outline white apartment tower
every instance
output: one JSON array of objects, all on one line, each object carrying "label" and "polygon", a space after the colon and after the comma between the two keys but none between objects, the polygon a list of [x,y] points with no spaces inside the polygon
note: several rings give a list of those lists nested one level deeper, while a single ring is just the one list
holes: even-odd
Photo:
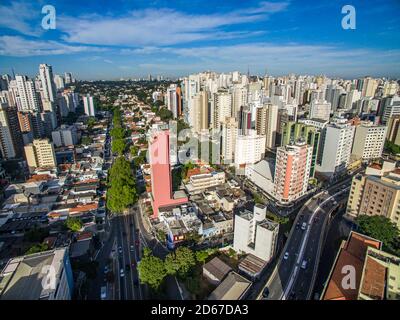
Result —
[{"label": "white apartment tower", "polygon": [[376,126],[371,122],[367,122],[360,125],[356,127],[355,132],[353,146],[352,150],[352,154],[363,160],[375,159],[381,157],[385,141],[387,126]]},{"label": "white apartment tower", "polygon": [[338,173],[344,172],[349,164],[353,142],[355,127],[347,123],[345,119],[341,119],[336,123],[331,123],[326,126],[322,135],[322,157],[320,165],[317,166],[317,171],[327,176],[331,176]]}]

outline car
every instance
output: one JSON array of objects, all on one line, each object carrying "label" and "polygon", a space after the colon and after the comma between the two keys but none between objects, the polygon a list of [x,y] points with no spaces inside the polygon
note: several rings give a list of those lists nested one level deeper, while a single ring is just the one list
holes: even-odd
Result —
[{"label": "car", "polygon": [[136,240],[135,243],[136,246],[139,246],[140,243],[139,240]]},{"label": "car", "polygon": [[104,274],[107,274],[109,271],[108,266],[105,266],[104,269]]},{"label": "car", "polygon": [[121,278],[125,276],[124,271],[124,270],[122,267],[120,270],[120,276]]},{"label": "car", "polygon": [[301,228],[302,230],[306,230],[306,226],[307,226],[306,222],[303,222]]},{"label": "car", "polygon": [[134,246],[132,245],[130,245],[130,251],[133,252],[134,252]]},{"label": "car", "polygon": [[302,269],[306,269],[307,267],[307,260],[303,260],[301,266]]},{"label": "car", "polygon": [[118,251],[121,255],[122,253],[122,248],[120,245],[118,248]]},{"label": "car", "polygon": [[267,298],[269,295],[269,291],[268,287],[265,287],[262,293],[262,297],[265,298]]},{"label": "car", "polygon": [[300,225],[299,221],[296,225],[296,229],[299,229]]},{"label": "car", "polygon": [[286,260],[287,260],[289,256],[289,252],[285,252],[283,259]]},{"label": "car", "polygon": [[131,266],[133,267],[131,268],[135,268],[135,262],[132,262]]}]

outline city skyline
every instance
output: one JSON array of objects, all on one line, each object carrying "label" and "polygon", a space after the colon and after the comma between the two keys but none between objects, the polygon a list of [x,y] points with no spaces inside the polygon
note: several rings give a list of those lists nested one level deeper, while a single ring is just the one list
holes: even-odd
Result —
[{"label": "city skyline", "polygon": [[[71,72],[81,79],[92,80],[144,77],[148,74],[175,77],[207,70],[222,72],[237,70],[241,72],[262,75],[266,72],[275,76],[291,73],[302,74],[323,74],[332,77],[354,78],[369,75],[376,77],[398,77],[400,73],[399,26],[395,8],[400,6],[395,0],[377,4],[372,1],[354,1],[350,4],[356,9],[356,30],[344,30],[341,25],[344,15],[340,12],[346,3],[331,3],[324,0],[317,5],[296,1],[249,1],[244,4],[235,0],[219,2],[215,7],[197,0],[189,3],[181,1],[144,1],[126,2],[87,1],[84,5],[75,1],[64,3],[57,1],[51,4],[56,8],[56,30],[45,30],[41,27],[43,2],[7,1],[0,5],[0,13],[4,18],[0,23],[0,72],[5,73],[27,74],[32,78],[37,72],[37,65],[45,62],[52,65],[56,74]],[[375,19],[378,15],[386,19]]]}]

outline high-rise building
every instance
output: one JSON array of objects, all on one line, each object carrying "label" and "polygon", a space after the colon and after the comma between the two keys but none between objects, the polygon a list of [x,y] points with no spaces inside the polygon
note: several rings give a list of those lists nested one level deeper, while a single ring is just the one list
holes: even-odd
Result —
[{"label": "high-rise building", "polygon": [[270,149],[274,149],[276,146],[278,126],[278,106],[273,104],[268,104],[266,107],[266,122],[266,148]]},{"label": "high-rise building", "polygon": [[221,142],[222,150],[221,154],[222,158],[222,163],[226,164],[230,164],[234,162],[234,156],[236,141],[238,133],[238,124],[234,117],[228,117],[221,123],[222,131],[222,138],[221,136],[222,144]]},{"label": "high-rise building", "polygon": [[56,159],[54,150],[53,143],[46,139],[35,139],[32,143],[25,146],[25,154],[28,165],[31,171],[37,168],[56,168]]},{"label": "high-rise building", "polygon": [[151,174],[152,198],[153,216],[157,217],[159,213],[159,209],[162,207],[175,206],[185,203],[189,200],[187,198],[182,192],[172,193],[172,183],[170,159],[169,135],[170,136],[169,130],[157,130],[151,134],[151,140],[149,144],[149,150]]},{"label": "high-rise building", "polygon": [[191,102],[192,107],[189,111],[189,120],[194,132],[200,133],[204,130],[208,130],[209,126],[209,120],[208,99],[208,95],[207,91],[199,91],[192,99],[192,104]]},{"label": "high-rise building", "polygon": [[309,118],[314,119],[329,120],[331,111],[331,103],[330,103],[326,101],[316,100],[311,101],[311,102]]},{"label": "high-rise building", "polygon": [[305,142],[312,147],[312,157],[310,171],[310,177],[314,177],[316,165],[317,158],[319,150],[320,136],[321,134],[320,129],[312,125],[301,122],[287,121],[283,123],[283,130],[282,137],[281,146],[292,144],[300,140]]},{"label": "high-rise building", "polygon": [[8,117],[7,112],[8,105],[1,102],[0,107],[0,149],[2,157],[7,160],[11,159],[16,157],[16,150],[12,137],[11,130],[11,126],[10,126]]},{"label": "high-rise building", "polygon": [[355,127],[347,123],[345,119],[341,119],[334,123],[328,124],[324,129],[321,136],[321,146],[320,144],[321,158],[316,162],[320,161],[317,167],[317,171],[326,176],[331,176],[336,174],[340,174],[346,171],[347,167],[349,164],[353,142]]},{"label": "high-rise building", "polygon": [[93,117],[95,116],[95,106],[93,97],[88,94],[85,96],[83,96],[84,112],[87,115]]},{"label": "high-rise building", "polygon": [[370,122],[365,122],[355,128],[355,132],[352,150],[352,154],[358,158],[365,160],[374,159],[380,157],[382,153],[385,141],[387,126],[377,126]]},{"label": "high-rise building", "polygon": [[179,87],[175,84],[171,84],[169,88],[167,88],[166,97],[166,103],[167,107],[172,113],[174,118],[178,118],[182,113],[182,103],[181,88]]},{"label": "high-rise building", "polygon": [[70,126],[62,125],[61,127],[56,130],[52,132],[52,138],[53,142],[56,147],[65,146],[73,146],[77,144],[78,140],[76,127],[74,125]]},{"label": "high-rise building", "polygon": [[398,206],[400,199],[400,174],[398,169],[394,169],[393,171],[383,173],[381,176],[376,175],[360,174],[354,177],[348,201],[346,214],[350,217],[355,218],[360,215],[379,215],[384,216],[389,219],[400,229],[400,213]]},{"label": "high-rise building", "polygon": [[65,85],[65,83],[64,79],[61,75],[57,75],[57,73],[54,77],[54,82],[57,90],[59,90],[64,89]]},{"label": "high-rise building", "polygon": [[57,102],[56,101],[56,91],[54,82],[54,78],[51,66],[46,64],[40,64],[39,67],[39,72],[41,84],[42,85],[43,95],[44,99],[53,103]]},{"label": "high-rise building", "polygon": [[393,96],[391,97],[386,97],[386,98],[382,100],[382,106],[379,111],[379,113],[382,113],[382,123],[386,125],[389,121],[390,117],[397,115],[400,115],[400,96]]},{"label": "high-rise building", "polygon": [[73,82],[72,74],[67,72],[64,74],[65,82],[65,84],[69,84]]},{"label": "high-rise building", "polygon": [[276,251],[279,229],[279,224],[266,218],[267,209],[265,205],[260,204],[256,204],[253,209],[253,212],[245,209],[235,216],[234,223],[234,234],[233,249],[239,253],[251,254],[268,263],[274,256]]},{"label": "high-rise building", "polygon": [[35,89],[34,82],[30,80],[25,76],[21,76],[17,75],[16,78],[16,84],[18,95],[16,98],[17,105],[19,111],[36,111],[36,112],[40,111],[40,104],[38,94]]},{"label": "high-rise building", "polygon": [[388,125],[387,134],[386,138],[387,138],[388,141],[397,145],[400,145],[400,132],[399,128],[400,124],[400,115],[396,115],[391,117],[390,117]]},{"label": "high-rise building", "polygon": [[250,129],[251,130],[252,128],[252,120],[251,118],[252,114],[250,108],[246,106],[242,106],[240,107],[239,116],[239,131],[240,129],[242,135],[247,135]]},{"label": "high-rise building", "polygon": [[234,161],[236,169],[245,169],[246,164],[253,164],[261,160],[265,153],[265,149],[266,137],[261,135],[257,135],[256,130],[250,130],[248,135],[238,135],[236,140],[235,147]]},{"label": "high-rise building", "polygon": [[312,147],[303,142],[298,142],[295,144],[291,144],[277,148],[274,182],[275,185],[274,190],[274,195],[277,200],[282,203],[286,203],[294,201],[305,194],[307,192],[312,156]]},{"label": "high-rise building", "polygon": [[232,115],[232,96],[228,91],[224,90],[221,90],[214,94],[214,106],[213,123],[213,127],[216,129],[220,127],[220,123],[227,117],[231,117]]}]

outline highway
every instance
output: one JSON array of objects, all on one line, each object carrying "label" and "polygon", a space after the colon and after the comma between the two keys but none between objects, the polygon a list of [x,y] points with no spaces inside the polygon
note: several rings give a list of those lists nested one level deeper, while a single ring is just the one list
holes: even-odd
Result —
[{"label": "highway", "polygon": [[[274,270],[265,287],[268,294],[265,299],[270,300],[309,299],[311,294],[313,285],[317,271],[321,248],[324,242],[325,231],[329,221],[330,215],[333,211],[341,202],[346,200],[349,188],[349,180],[333,187],[329,190],[321,193],[308,200],[300,210],[294,222],[291,232]],[[262,293],[264,290],[259,293],[258,299],[263,299]],[[303,261],[306,261],[306,267],[302,268]],[[304,230],[302,227],[305,222]]]}]

